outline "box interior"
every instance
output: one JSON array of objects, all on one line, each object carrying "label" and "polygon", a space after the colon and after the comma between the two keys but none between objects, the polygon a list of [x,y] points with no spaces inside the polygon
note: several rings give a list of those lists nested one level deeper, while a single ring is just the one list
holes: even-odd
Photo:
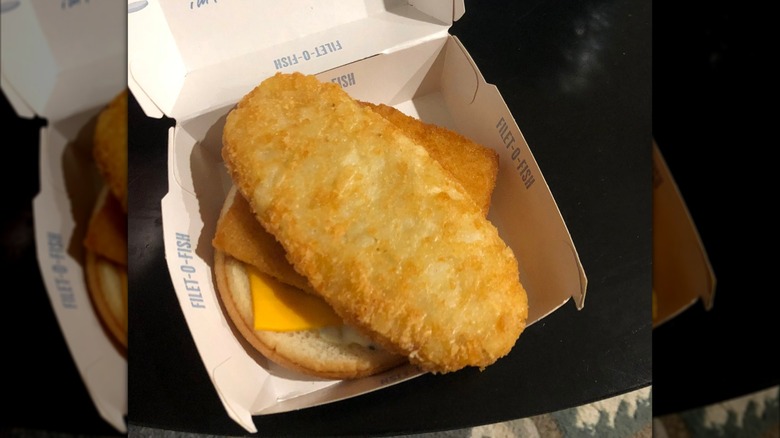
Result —
[{"label": "box interior", "polygon": [[[226,115],[239,99],[264,79],[280,71],[314,74],[322,81],[336,82],[355,99],[392,105],[405,113],[454,130],[499,152],[500,170],[489,217],[519,258],[522,280],[529,294],[529,324],[538,321],[573,297],[576,308],[583,308],[587,281],[572,241],[543,177],[519,129],[495,86],[486,83],[462,44],[446,30],[463,11],[461,2],[365,2],[356,3],[366,8],[363,19],[349,19],[332,28],[323,27],[303,36],[293,33],[276,41],[252,42],[252,32],[238,32],[232,37],[242,41],[236,47],[208,42],[224,51],[197,60],[197,54],[178,45],[207,45],[206,41],[184,22],[171,23],[185,16],[185,10],[163,11],[158,5],[130,15],[130,29],[165,29],[162,36],[152,33],[130,37],[130,86],[145,111],[151,116],[164,114],[177,120],[169,132],[169,192],[162,201],[166,259],[179,302],[204,364],[230,416],[250,432],[256,431],[251,416],[292,410],[322,404],[372,391],[418,376],[420,372],[412,367],[401,367],[378,376],[354,381],[323,381],[283,371],[247,347],[226,319],[218,298],[212,272],[213,248],[211,243],[220,209],[232,184],[221,159],[221,137]],[[321,44],[338,41],[343,48],[315,60],[277,67],[275,61],[304,53],[315,41]],[[370,29],[380,37],[367,39],[358,29]],[[292,20],[313,19],[307,14],[298,14]],[[192,244],[193,260],[184,250]]]}]

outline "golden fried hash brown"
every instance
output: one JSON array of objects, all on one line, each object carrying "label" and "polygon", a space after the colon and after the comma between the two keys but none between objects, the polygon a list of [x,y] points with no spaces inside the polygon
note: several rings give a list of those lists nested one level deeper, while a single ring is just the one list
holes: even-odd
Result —
[{"label": "golden fried hash brown", "polygon": [[127,149],[127,89],[119,94],[102,110],[98,116],[93,139],[93,155],[100,174],[109,186],[114,196],[119,200],[123,211],[127,213],[127,168],[128,164]]},{"label": "golden fried hash brown", "polygon": [[492,192],[495,186],[498,170],[498,154],[493,150],[477,143],[454,131],[433,124],[425,123],[390,106],[383,104],[364,103],[398,127],[415,142],[423,146],[434,159],[439,162],[450,175],[463,185],[464,189],[481,208],[485,217],[488,213]]},{"label": "golden fried hash brown", "polygon": [[[488,213],[492,191],[495,185],[498,169],[498,157],[496,152],[465,137],[450,130],[422,122],[390,106],[365,103],[370,108],[392,122],[420,144],[448,171],[452,178],[460,182],[468,193],[480,206],[484,215]],[[257,221],[244,197],[239,195],[225,203],[227,210],[221,215],[213,241],[215,247],[275,278],[306,291],[312,291],[307,279],[295,271],[286,258],[284,250],[273,235],[269,234]]]},{"label": "golden fried hash brown", "polygon": [[347,323],[362,329],[390,351],[399,352],[428,372],[450,372],[469,366],[484,368],[509,352],[526,325],[527,296],[519,280],[517,261],[492,224],[483,215],[482,210],[426,151],[383,117],[352,99],[336,84],[319,82],[314,76],[275,74],[245,96],[228,116],[223,134],[223,158],[236,186],[249,203],[260,223],[281,242],[291,263]]}]

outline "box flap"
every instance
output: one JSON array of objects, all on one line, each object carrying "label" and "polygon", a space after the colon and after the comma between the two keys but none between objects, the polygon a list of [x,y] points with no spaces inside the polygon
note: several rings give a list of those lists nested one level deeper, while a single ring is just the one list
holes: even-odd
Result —
[{"label": "box flap", "polygon": [[[448,44],[442,79],[445,100],[452,112],[453,119],[461,132],[480,143],[493,147],[500,155],[498,180],[493,194],[489,217],[502,233],[502,237],[515,252],[521,269],[521,278],[529,296],[528,325],[533,324],[558,308],[571,298],[578,309],[583,309],[587,287],[587,278],[568,230],[551,192],[519,127],[496,87],[486,82],[469,54],[455,36],[453,44]],[[519,206],[533,206],[523,209]]]},{"label": "box flap", "polygon": [[[176,119],[183,120],[235,102],[263,79],[279,71],[321,72],[353,61],[446,34],[454,19],[463,14],[463,1],[442,0],[422,2],[411,2],[395,0],[334,0],[322,1],[300,0],[284,2],[262,1],[245,1],[222,2],[200,0],[188,2],[133,2],[128,15],[128,80],[131,89],[148,115],[159,117],[161,113]],[[272,19],[284,16],[284,20]]]},{"label": "box flap", "polygon": [[4,2],[0,12],[2,51],[1,67],[3,79],[2,86],[7,95],[14,95],[12,102],[21,116],[28,117],[30,110],[41,117],[56,120],[103,105],[126,86],[126,16],[121,2],[102,2],[79,0]]},{"label": "box flap", "polygon": [[654,202],[653,217],[653,326],[656,327],[672,318],[701,299],[706,309],[710,309],[713,303],[716,286],[716,279],[707,254],[696,227],[682,196],[656,143],[653,141],[653,198]]},{"label": "box flap", "polygon": [[16,91],[10,83],[4,77],[0,72],[0,89],[3,93],[18,116],[27,119],[31,119],[36,116],[34,111]]},{"label": "box flap", "polygon": [[[41,275],[53,310],[76,367],[99,415],[120,432],[126,432],[127,398],[127,361],[107,335],[93,307],[86,282],[82,241],[89,216],[101,181],[90,154],[92,130],[96,113],[87,111],[40,129],[40,191],[33,200],[33,212],[36,254]],[[42,403],[42,416],[48,406]]]}]

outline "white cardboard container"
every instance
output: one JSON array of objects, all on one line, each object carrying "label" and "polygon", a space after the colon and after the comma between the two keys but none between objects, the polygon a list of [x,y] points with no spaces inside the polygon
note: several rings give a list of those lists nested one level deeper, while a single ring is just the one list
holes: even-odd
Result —
[{"label": "white cardboard container", "polygon": [[406,365],[376,376],[352,381],[319,380],[282,370],[246,346],[227,320],[217,296],[212,269],[213,251],[211,243],[220,209],[231,184],[221,158],[221,136],[226,114],[243,95],[274,73],[298,71],[340,84],[355,99],[392,105],[409,115],[453,129],[500,152],[500,168],[489,217],[519,259],[521,279],[529,294],[529,324],[539,320],[572,298],[578,309],[583,308],[587,281],[572,240],[544,179],[518,127],[495,86],[487,84],[465,48],[448,32],[451,24],[465,13],[462,1],[293,1],[283,3],[268,1],[198,2],[143,2],[129,14],[128,79],[130,89],[149,117],[169,116],[177,121],[169,133],[169,192],[161,202],[167,264],[179,302],[204,365],[229,416],[249,432],[257,432],[252,416],[295,410],[356,396],[419,376],[421,371]]},{"label": "white cardboard container", "polygon": [[101,181],[91,160],[91,137],[96,115],[113,97],[126,87],[126,24],[125,5],[118,2],[50,1],[3,1],[0,5],[0,19],[2,35],[1,89],[20,117],[29,118],[36,116],[46,119],[47,125],[40,130],[40,190],[33,202],[35,237],[38,263],[51,304],[75,364],[99,414],[118,431],[126,433],[127,395],[127,363],[104,331],[92,306],[87,290],[84,274],[81,240]]},{"label": "white cardboard container", "polygon": [[654,201],[653,218],[653,328],[660,326],[700,301],[707,311],[713,307],[717,281],[707,253],[693,219],[658,146],[654,140],[653,145],[653,197]]}]

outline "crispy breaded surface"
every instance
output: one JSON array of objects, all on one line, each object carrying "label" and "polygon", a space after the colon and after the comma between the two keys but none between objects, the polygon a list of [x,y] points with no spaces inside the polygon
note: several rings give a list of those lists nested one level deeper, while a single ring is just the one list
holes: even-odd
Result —
[{"label": "crispy breaded surface", "polygon": [[[484,215],[488,213],[491,195],[494,188],[498,170],[498,158],[496,152],[448,129],[424,123],[388,105],[364,103],[370,108],[392,122],[421,145],[449,172],[450,176],[458,181],[481,208]],[[262,272],[273,276],[283,282],[307,291],[311,290],[308,281],[293,268],[287,260],[284,250],[273,235],[269,234],[256,220],[246,200],[240,195],[236,196],[232,190],[227,199],[225,206],[228,210],[220,217],[213,242],[214,246],[237,259],[254,266]]]},{"label": "crispy breaded surface", "polygon": [[527,296],[519,280],[517,260],[474,201],[423,148],[380,115],[354,101],[336,84],[318,82],[314,77],[295,73],[273,75],[244,97],[227,118],[223,134],[223,156],[231,177],[264,227],[280,241],[293,265],[346,322],[361,328],[389,350],[405,354],[411,362],[430,372],[450,372],[469,366],[486,367],[509,352],[526,325]]},{"label": "crispy breaded surface", "polygon": [[119,94],[99,113],[93,137],[93,155],[99,171],[104,179],[108,184],[112,192],[120,202],[123,211],[127,213],[127,168],[128,164],[127,151],[127,89]]},{"label": "crispy breaded surface", "polygon": [[490,205],[491,195],[495,185],[498,172],[498,155],[496,151],[479,144],[456,132],[433,124],[423,122],[413,117],[407,115],[395,108],[384,104],[365,103],[365,104],[400,128],[404,133],[426,149],[433,159],[439,162],[450,175],[463,185],[466,191],[483,210],[483,214],[487,215]]},{"label": "crispy breaded surface", "polygon": [[85,247],[98,255],[123,266],[127,266],[127,216],[122,210],[118,200],[114,197],[106,185],[100,192],[97,199],[89,222],[84,240]]}]

